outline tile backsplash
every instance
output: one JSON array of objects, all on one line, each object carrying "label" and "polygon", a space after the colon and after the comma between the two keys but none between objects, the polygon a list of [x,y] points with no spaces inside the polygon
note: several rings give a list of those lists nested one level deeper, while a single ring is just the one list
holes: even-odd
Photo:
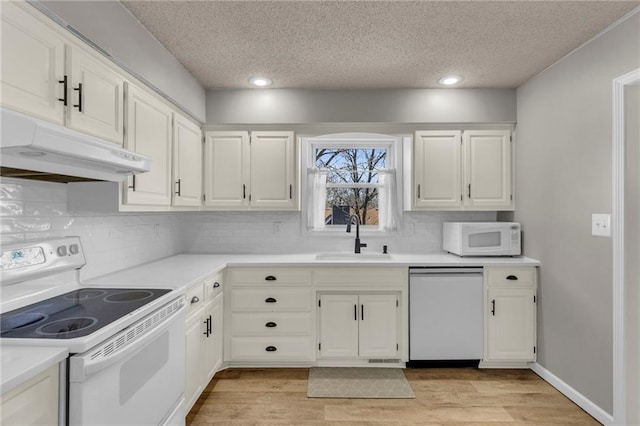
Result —
[{"label": "tile backsplash", "polygon": [[[80,236],[88,264],[82,269],[81,278],[85,279],[183,252],[234,253],[288,253],[352,251],[354,235],[341,232],[329,235],[315,235],[303,229],[301,212],[195,212],[161,213],[79,214],[67,210],[67,188],[65,184],[3,178],[0,182],[0,243],[5,244],[29,240],[72,235]],[[401,228],[396,232],[381,236],[362,234],[362,240],[369,245],[363,250],[378,252],[387,244],[390,253],[436,253],[441,251],[441,230],[443,221],[496,220],[496,212],[404,212]]]},{"label": "tile backsplash", "polygon": [[81,272],[81,278],[85,279],[175,254],[182,251],[180,233],[181,224],[179,214],[155,214],[151,213],[137,214],[124,213],[113,215],[99,215],[75,214],[67,210],[67,188],[65,184],[3,178],[0,182],[0,242],[4,244],[29,240],[74,235],[80,237],[87,263]]}]

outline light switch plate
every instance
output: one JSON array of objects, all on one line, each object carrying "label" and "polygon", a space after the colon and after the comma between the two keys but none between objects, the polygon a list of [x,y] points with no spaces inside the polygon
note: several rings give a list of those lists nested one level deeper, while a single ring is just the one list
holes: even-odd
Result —
[{"label": "light switch plate", "polygon": [[611,214],[592,214],[592,236],[598,236],[611,237]]}]

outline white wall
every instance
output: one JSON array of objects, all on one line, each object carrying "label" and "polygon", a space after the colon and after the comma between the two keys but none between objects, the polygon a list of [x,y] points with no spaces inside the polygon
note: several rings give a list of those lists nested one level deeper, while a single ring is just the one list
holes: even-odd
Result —
[{"label": "white wall", "polygon": [[607,412],[612,413],[612,326],[612,239],[591,236],[591,213],[612,213],[612,79],[640,66],[640,14],[637,13],[518,88],[517,95],[517,133],[516,182],[517,208],[513,219],[522,223],[524,236],[524,251],[530,256],[541,260],[538,318],[538,362],[543,366]]},{"label": "white wall", "polygon": [[94,43],[131,71],[149,82],[202,123],[205,118],[205,91],[201,85],[178,60],[165,49],[130,13],[119,1],[110,0],[100,1],[48,1],[40,0],[37,6],[46,8]]},{"label": "white wall", "polygon": [[491,122],[496,123],[512,123],[516,121],[516,104],[515,89],[421,89],[375,90],[314,90],[292,89],[244,89],[242,90],[208,90],[206,100],[207,124],[264,123],[473,123]]},{"label": "white wall", "polygon": [[87,266],[82,269],[81,278],[85,279],[175,254],[181,251],[180,216],[164,214],[75,215],[67,211],[67,189],[66,184],[30,181],[19,179],[2,178],[0,182],[0,242],[4,244],[27,240],[74,235],[80,236],[82,245],[85,251]]}]

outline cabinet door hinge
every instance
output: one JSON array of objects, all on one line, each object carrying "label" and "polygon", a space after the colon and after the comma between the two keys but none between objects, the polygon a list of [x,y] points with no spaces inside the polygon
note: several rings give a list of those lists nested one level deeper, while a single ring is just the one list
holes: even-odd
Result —
[{"label": "cabinet door hinge", "polygon": [[396,300],[396,307],[399,307],[399,302],[400,301]]},{"label": "cabinet door hinge", "polygon": [[512,202],[513,198],[513,196],[511,193],[510,195],[510,199]]},{"label": "cabinet door hinge", "polygon": [[202,198],[203,202],[206,201],[206,195],[204,194],[203,193]]},{"label": "cabinet door hinge", "polygon": [[510,137],[510,142],[513,142],[513,138],[511,134]]},{"label": "cabinet door hinge", "polygon": [[399,349],[399,345],[397,342],[396,347],[397,352]]}]

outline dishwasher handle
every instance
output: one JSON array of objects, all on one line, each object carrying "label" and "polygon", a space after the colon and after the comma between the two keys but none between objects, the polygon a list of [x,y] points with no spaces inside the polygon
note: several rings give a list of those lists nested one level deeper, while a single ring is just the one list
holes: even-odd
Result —
[{"label": "dishwasher handle", "polygon": [[432,268],[410,268],[409,272],[411,276],[416,275],[424,275],[447,274],[483,274],[483,267],[434,267]]}]

